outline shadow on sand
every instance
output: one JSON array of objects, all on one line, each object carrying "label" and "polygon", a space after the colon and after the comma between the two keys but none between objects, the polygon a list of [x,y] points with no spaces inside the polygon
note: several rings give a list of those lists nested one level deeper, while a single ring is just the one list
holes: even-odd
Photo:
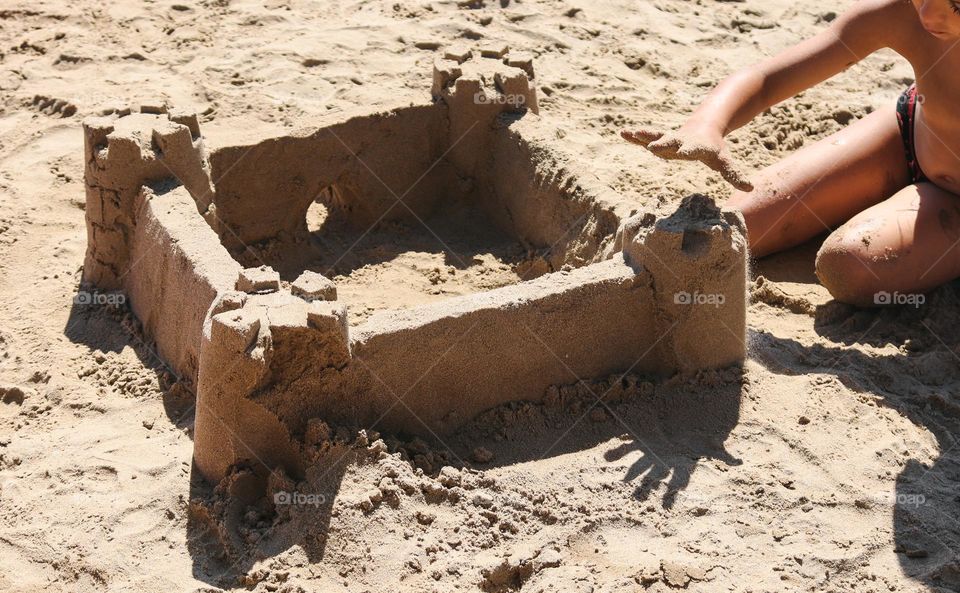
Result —
[{"label": "shadow on sand", "polygon": [[128,348],[132,349],[141,364],[155,374],[162,395],[165,414],[171,423],[181,429],[192,427],[194,400],[192,388],[189,382],[180,377],[156,352],[155,345],[144,338],[140,323],[125,304],[96,305],[73,303],[63,334],[72,342],[85,345],[92,350],[104,353],[119,353]]},{"label": "shadow on sand", "polygon": [[449,442],[458,457],[468,458],[472,448],[480,445],[494,453],[496,468],[595,448],[599,443],[610,443],[602,458],[612,466],[621,466],[620,461],[634,453],[641,453],[626,469],[622,481],[635,484],[634,498],[647,502],[663,485],[665,489],[661,505],[671,509],[678,494],[687,487],[694,471],[703,460],[712,459],[731,465],[740,465],[741,461],[725,450],[724,443],[738,422],[742,393],[742,367],[731,368],[681,380],[656,383],[643,382],[640,378],[613,377],[611,381],[640,382],[639,394],[619,401],[618,397],[611,399],[610,381],[595,383],[573,403],[558,409],[518,402],[490,411],[477,420],[466,433]]},{"label": "shadow on sand", "polygon": [[[934,591],[960,591],[960,450],[957,446],[960,433],[960,304],[960,281],[955,281],[928,294],[923,305],[864,310],[831,301],[818,305],[814,317],[814,332],[836,345],[804,344],[766,332],[754,332],[754,358],[776,373],[830,373],[851,390],[880,397],[879,402],[933,433],[941,454],[931,465],[909,458],[896,478],[895,491],[891,504],[895,548],[903,573]],[[756,272],[776,281],[809,284],[816,282],[813,267],[818,240],[758,264]],[[879,354],[850,347],[855,344],[899,349],[895,354]]]},{"label": "shadow on sand", "polygon": [[[711,377],[714,387],[705,389],[703,382],[691,381],[671,385],[659,384],[652,390],[628,399],[598,403],[590,393],[562,408],[519,402],[494,408],[453,438],[427,443],[410,435],[390,435],[384,437],[399,443],[408,461],[413,457],[410,443],[421,442],[441,454],[445,465],[461,468],[478,445],[493,451],[496,462],[483,466],[488,469],[590,449],[602,443],[611,443],[603,455],[604,461],[620,472],[623,458],[638,451],[641,455],[623,473],[622,480],[635,485],[634,496],[638,501],[649,501],[663,488],[662,507],[670,509],[703,459],[715,459],[733,466],[742,463],[725,451],[724,442],[737,423],[741,396],[741,369],[735,366]],[[277,555],[296,545],[302,548],[310,564],[323,561],[330,532],[332,507],[348,469],[359,461],[357,451],[345,446],[330,451],[309,469],[301,483],[269,484],[242,467],[214,488],[193,472],[191,483],[191,508],[188,535],[196,579],[221,587],[255,584],[248,573],[257,561]],[[275,504],[283,495],[301,497],[301,504]],[[642,385],[636,377],[629,378],[630,385]],[[427,474],[436,477],[440,466]]]}]

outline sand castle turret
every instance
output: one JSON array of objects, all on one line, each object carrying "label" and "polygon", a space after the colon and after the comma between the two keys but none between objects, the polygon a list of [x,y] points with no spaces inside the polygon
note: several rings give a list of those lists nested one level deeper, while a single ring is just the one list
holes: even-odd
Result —
[{"label": "sand castle turret", "polygon": [[175,178],[196,198],[199,211],[205,211],[212,197],[213,190],[208,173],[199,123],[195,114],[168,110],[161,107],[144,106],[136,113],[128,109],[103,117],[88,118],[83,122],[88,246],[84,267],[84,280],[103,289],[122,289],[120,280],[128,271],[137,197],[143,186]]},{"label": "sand castle turret", "polygon": [[449,127],[450,159],[462,170],[478,174],[490,155],[493,138],[488,129],[497,125],[500,114],[539,113],[532,56],[521,52],[511,53],[507,46],[490,46],[478,49],[450,49],[434,63],[432,96],[449,107]]},{"label": "sand castle turret", "polygon": [[656,333],[663,336],[663,356],[668,365],[678,369],[691,370],[724,366],[743,360],[746,355],[746,313],[747,251],[745,222],[738,212],[721,210],[710,197],[693,194],[685,198],[673,214],[659,219],[650,214],[640,214],[626,221],[621,230],[623,251],[628,261],[649,271],[654,280],[655,317]]},{"label": "sand castle turret", "polygon": [[[305,389],[305,385],[321,386],[325,374],[337,374],[350,363],[350,347],[345,305],[334,300],[330,301],[303,293],[294,296],[288,288],[249,282],[250,271],[242,270],[236,284],[249,292],[229,291],[222,294],[212,307],[204,329],[198,388],[199,403],[196,416],[195,457],[198,466],[205,475],[223,475],[235,460],[251,457],[270,467],[283,466],[294,476],[303,470],[297,440],[293,437],[294,423],[284,423],[284,402],[274,397],[279,392]],[[293,284],[309,284],[311,272],[304,272],[308,278]],[[277,389],[285,383],[301,383]]]}]

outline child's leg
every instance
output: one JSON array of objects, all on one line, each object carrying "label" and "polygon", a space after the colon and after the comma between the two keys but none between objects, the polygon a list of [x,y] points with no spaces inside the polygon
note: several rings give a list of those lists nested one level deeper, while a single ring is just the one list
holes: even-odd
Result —
[{"label": "child's leg", "polygon": [[894,107],[879,110],[822,140],[802,149],[760,172],[754,179],[754,190],[748,193],[736,192],[726,205],[741,210],[745,217],[752,256],[758,257],[797,245],[844,222],[857,213],[887,198],[909,182],[908,168]]},{"label": "child's leg", "polygon": [[906,186],[890,198],[856,215],[827,238],[817,255],[817,275],[834,297],[841,301],[867,306],[877,304],[875,295],[880,292],[908,294],[922,293],[960,276],[960,197],[929,183]]}]

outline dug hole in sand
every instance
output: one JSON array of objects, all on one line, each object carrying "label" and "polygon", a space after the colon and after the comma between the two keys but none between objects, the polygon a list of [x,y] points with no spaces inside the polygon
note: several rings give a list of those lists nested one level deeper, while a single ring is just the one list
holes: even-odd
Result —
[{"label": "dug hole in sand", "polygon": [[434,66],[432,100],[356,117],[294,134],[263,136],[243,145],[206,146],[196,116],[152,106],[84,121],[88,241],[83,281],[102,290],[123,290],[160,355],[196,390],[195,455],[196,468],[214,484],[242,465],[262,480],[276,470],[299,479],[315,461],[332,424],[440,438],[489,409],[509,401],[543,401],[552,386],[631,372],[659,375],[735,364],[745,358],[746,246],[740,214],[720,210],[709,197],[692,194],[668,217],[640,211],[541,141],[554,130],[548,117],[539,116],[532,59],[504,52],[450,52]]}]

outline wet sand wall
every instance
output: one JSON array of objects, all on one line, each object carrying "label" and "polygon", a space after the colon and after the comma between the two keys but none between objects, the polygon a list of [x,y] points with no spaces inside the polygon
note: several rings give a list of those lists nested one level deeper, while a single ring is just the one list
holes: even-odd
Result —
[{"label": "wet sand wall", "polygon": [[217,236],[197,213],[194,201],[182,186],[152,188],[144,187],[138,197],[136,205],[135,233],[131,242],[131,259],[137,263],[121,280],[134,312],[156,344],[158,354],[192,384],[196,385],[202,329],[211,305],[220,292],[233,289],[240,267],[220,244]]},{"label": "wet sand wall", "polygon": [[200,390],[202,409],[197,418],[197,464],[206,475],[219,476],[234,459],[251,456],[243,444],[228,435],[215,417],[222,417],[236,434],[256,433],[264,448],[256,451],[258,458],[279,460],[295,458],[296,443],[313,417],[341,424],[428,435],[450,433],[482,411],[507,401],[543,399],[549,386],[624,371],[656,373],[667,372],[655,334],[651,277],[619,256],[604,262],[495,290],[401,311],[380,314],[348,333],[338,303],[305,302],[284,292],[245,296],[240,308],[214,315],[204,344]]},{"label": "wet sand wall", "polygon": [[480,173],[484,188],[489,187],[489,194],[481,201],[490,217],[504,230],[527,243],[545,248],[547,260],[554,270],[567,265],[579,266],[602,259],[605,255],[605,249],[615,236],[620,220],[613,207],[602,198],[611,189],[590,183],[585,177],[575,174],[576,164],[559,160],[558,155],[539,141],[538,127],[543,127],[541,117],[529,114],[495,131],[491,145],[492,155],[488,168]]},{"label": "wet sand wall", "polygon": [[310,204],[328,188],[335,187],[339,199],[329,207],[344,209],[358,226],[366,227],[380,220],[400,219],[414,221],[416,216],[426,217],[442,196],[464,192],[455,173],[442,157],[447,148],[447,112],[444,104],[429,104],[406,107],[400,110],[361,116],[305,134],[268,138],[253,144],[219,148],[210,155],[212,178],[217,181],[213,206],[217,216],[207,218],[230,251],[282,235],[290,236],[306,230],[305,216]]}]

